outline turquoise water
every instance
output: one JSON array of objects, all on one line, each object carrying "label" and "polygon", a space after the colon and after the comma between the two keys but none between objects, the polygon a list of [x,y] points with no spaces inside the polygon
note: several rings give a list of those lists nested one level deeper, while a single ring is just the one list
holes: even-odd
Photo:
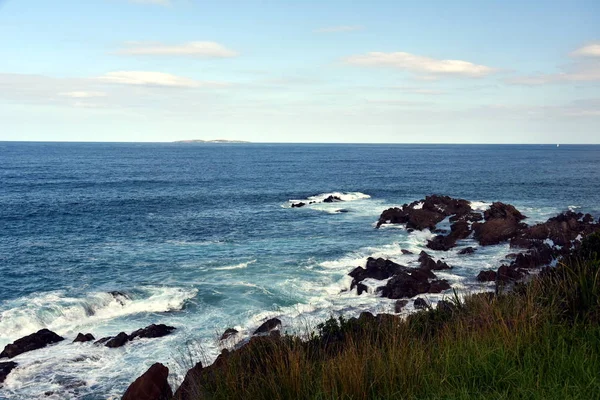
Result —
[{"label": "turquoise water", "polygon": [[[190,340],[201,346],[208,362],[220,351],[216,339],[225,328],[236,327],[244,337],[268,317],[279,317],[287,331],[298,332],[335,313],[356,314],[364,310],[390,312],[393,301],[379,298],[373,293],[360,296],[347,291],[351,281],[346,274],[369,256],[383,256],[409,265],[416,257],[402,254],[401,249],[421,251],[430,232],[407,232],[399,226],[375,230],[373,226],[382,210],[435,193],[470,199],[479,209],[496,200],[515,204],[533,223],[570,208],[600,216],[600,146],[373,145],[9,143],[0,143],[0,347],[45,326],[68,338],[64,343],[15,357],[20,366],[9,375],[0,396],[13,399],[50,398],[118,399],[129,383],[155,361],[170,366],[174,385],[181,379],[180,354]],[[482,249],[467,258],[451,253],[429,252],[455,266],[451,273],[439,273],[461,291],[482,290],[473,280],[480,269],[498,266],[508,249],[501,245]],[[165,323],[177,327],[176,333],[165,338],[135,341],[119,349],[69,343],[78,332],[91,332],[97,337],[132,331],[152,323]],[[317,204],[302,208],[290,208],[290,200],[302,200],[316,195]],[[335,192],[347,201],[329,204],[318,201]],[[107,292],[123,291],[128,298],[121,303]],[[474,245],[468,239],[461,246]]]}]

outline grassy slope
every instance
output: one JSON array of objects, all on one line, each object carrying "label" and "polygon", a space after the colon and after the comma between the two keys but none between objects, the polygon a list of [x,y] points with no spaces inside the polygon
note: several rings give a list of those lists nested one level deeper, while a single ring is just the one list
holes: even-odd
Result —
[{"label": "grassy slope", "polygon": [[600,262],[593,250],[600,250],[600,234],[588,238],[585,250],[526,284],[500,295],[483,294],[470,296],[463,301],[453,300],[451,306],[417,313],[402,321],[392,316],[363,316],[357,320],[332,319],[320,326],[319,334],[306,341],[293,337],[255,339],[240,351],[230,353],[214,366],[206,369],[198,380],[192,398],[245,399],[600,399]]}]

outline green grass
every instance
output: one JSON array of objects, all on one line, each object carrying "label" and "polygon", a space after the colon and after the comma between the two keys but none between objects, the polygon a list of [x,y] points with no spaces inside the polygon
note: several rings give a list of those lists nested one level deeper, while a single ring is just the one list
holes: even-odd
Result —
[{"label": "green grass", "polygon": [[320,325],[317,333],[307,340],[292,336],[277,338],[256,338],[240,350],[223,357],[217,364],[204,370],[191,398],[226,399],[586,399],[600,399],[600,250],[600,234],[589,238],[582,247],[585,251],[574,254],[551,271],[509,291],[495,295],[473,295],[461,300],[453,298],[451,307],[422,311],[402,320],[389,316],[374,318],[367,316],[357,319],[331,319]]}]

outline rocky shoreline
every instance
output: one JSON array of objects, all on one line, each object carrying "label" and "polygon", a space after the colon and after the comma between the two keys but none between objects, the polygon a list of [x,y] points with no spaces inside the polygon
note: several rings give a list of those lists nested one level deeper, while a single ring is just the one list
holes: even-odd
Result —
[{"label": "rocky shoreline", "polygon": [[[496,202],[484,211],[473,209],[469,200],[433,195],[421,200],[383,211],[378,220],[376,228],[391,224],[402,224],[409,231],[428,230],[437,234],[425,246],[434,251],[455,251],[465,258],[478,250],[472,247],[459,248],[463,239],[472,238],[482,247],[508,242],[513,251],[504,257],[510,262],[500,264],[496,270],[482,270],[474,279],[481,282],[494,282],[496,292],[508,284],[523,280],[534,271],[551,267],[555,261],[577,249],[583,238],[592,233],[600,230],[600,221],[596,222],[592,215],[566,211],[541,223],[529,226],[523,221],[528,218],[510,204]],[[352,280],[349,290],[355,290],[358,296],[369,290],[363,282],[367,279],[383,282],[374,291],[382,297],[396,300],[394,311],[399,314],[412,298],[414,309],[421,309],[429,306],[426,300],[417,296],[432,293],[442,293],[452,288],[448,281],[437,276],[435,272],[453,269],[451,265],[440,259],[436,260],[425,251],[421,251],[414,266],[407,266],[382,258],[368,258],[364,266],[358,266],[348,273]],[[127,400],[138,399],[191,399],[193,383],[211,376],[211,371],[223,365],[232,352],[244,352],[250,343],[254,346],[267,338],[278,337],[281,321],[275,317],[264,322],[243,345],[232,351],[225,349],[210,366],[204,367],[199,363],[189,370],[183,382],[174,394],[167,380],[169,372],[167,366],[157,363],[130,385],[123,397]],[[66,340],[48,329],[43,329],[7,345],[0,355],[0,385],[19,364],[12,361],[5,361],[25,352],[33,351]],[[114,336],[97,339],[90,333],[79,333],[72,343],[89,342],[111,348],[121,347],[134,340],[141,338],[159,338],[171,333],[177,328],[161,324],[153,324],[128,334],[123,331]],[[220,338],[224,342],[239,335],[236,329],[228,328]],[[359,319],[390,318],[396,316],[385,314],[375,316],[364,312]],[[438,229],[438,225],[447,219],[450,224],[450,232]],[[331,197],[322,201],[326,202],[337,202],[343,200]],[[126,295],[119,292],[111,292],[116,299]],[[449,307],[448,302],[440,301],[437,307]],[[303,207],[304,203],[292,204],[291,208]],[[403,254],[410,254],[409,250],[403,250]]]}]

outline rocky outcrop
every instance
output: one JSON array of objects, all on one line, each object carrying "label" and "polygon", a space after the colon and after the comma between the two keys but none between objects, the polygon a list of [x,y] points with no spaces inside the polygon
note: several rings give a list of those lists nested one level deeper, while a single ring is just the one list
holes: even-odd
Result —
[{"label": "rocky outcrop", "polygon": [[519,231],[524,229],[528,226],[520,222],[527,217],[522,214],[513,206],[499,202],[494,202],[489,209],[484,212],[484,218],[485,222],[477,222],[473,223],[474,236],[482,246],[491,245],[500,243],[508,240],[517,235]]},{"label": "rocky outcrop", "polygon": [[122,398],[122,400],[170,400],[173,396],[172,390],[168,382],[169,369],[161,363],[155,363],[143,374],[132,383],[128,388]]},{"label": "rocky outcrop", "polygon": [[221,341],[226,340],[235,335],[239,333],[236,329],[230,328],[229,328],[225,330],[225,332],[221,335],[220,339]]},{"label": "rocky outcrop", "polygon": [[401,272],[397,274],[388,281],[385,286],[378,288],[381,292],[383,297],[386,297],[392,299],[409,298],[424,293],[438,293],[451,287],[445,280],[434,280],[430,282],[426,274],[416,269],[410,273],[406,272]]},{"label": "rocky outcrop", "polygon": [[490,270],[485,270],[483,271],[482,271],[478,274],[476,279],[481,282],[486,282],[495,281],[497,276],[497,275],[496,271]]},{"label": "rocky outcrop", "polygon": [[428,304],[426,300],[422,298],[418,297],[420,298],[415,299],[413,303],[414,308],[418,310],[420,309],[424,309],[428,307]]},{"label": "rocky outcrop", "polygon": [[109,338],[105,341],[104,345],[107,347],[112,348],[116,348],[121,347],[126,344],[129,340],[129,336],[124,332],[120,332],[119,334],[114,337]]},{"label": "rocky outcrop", "polygon": [[386,210],[381,214],[377,224],[377,228],[386,223],[401,224],[406,224],[407,228],[420,230],[427,229],[434,230],[437,224],[450,215],[460,217],[472,211],[468,201],[461,199],[453,199],[447,196],[431,195],[420,201],[416,201],[410,204],[405,204],[399,208],[391,208]]},{"label": "rocky outcrop", "polygon": [[202,363],[198,362],[195,366],[188,371],[182,383],[178,389],[177,389],[173,398],[175,400],[194,400],[200,398],[200,394],[198,388],[198,383],[200,380],[203,369]]},{"label": "rocky outcrop", "polygon": [[0,354],[0,358],[12,358],[23,353],[43,348],[47,346],[64,340],[64,338],[47,329],[42,329],[37,332],[16,340],[14,343],[6,345],[4,349]]},{"label": "rocky outcrop", "polygon": [[368,278],[379,280],[387,279],[399,272],[404,270],[408,270],[408,268],[399,264],[393,262],[389,260],[381,258],[374,259],[376,258],[369,257],[365,266],[365,268],[361,267],[357,267],[348,274],[353,278],[354,278],[351,286],[351,290],[361,281]]},{"label": "rocky outcrop", "polygon": [[428,241],[427,247],[434,250],[446,251],[456,246],[457,241],[462,239],[466,239],[470,235],[472,231],[469,222],[462,220],[458,220],[451,225],[451,232],[447,235],[436,235],[433,239]]},{"label": "rocky outcrop", "polygon": [[343,201],[340,197],[331,195],[329,196],[323,200],[324,203],[328,203],[339,202]]},{"label": "rocky outcrop", "polygon": [[19,365],[15,362],[10,361],[8,362],[0,362],[0,384],[4,382],[6,378],[11,371]]},{"label": "rocky outcrop", "polygon": [[262,324],[255,330],[253,334],[255,335],[262,334],[266,334],[275,329],[279,328],[281,325],[281,321],[277,318],[273,318],[268,320]]},{"label": "rocky outcrop", "polygon": [[446,263],[440,260],[434,261],[432,257],[427,253],[425,251],[421,251],[418,261],[419,261],[421,268],[427,271],[438,270],[442,270],[451,269],[451,267]]},{"label": "rocky outcrop", "polygon": [[81,334],[83,333],[78,333],[77,337],[73,340],[73,343],[79,342],[83,342],[94,341],[95,339],[95,338],[91,333]]},{"label": "rocky outcrop", "polygon": [[162,324],[152,324],[144,328],[140,329],[133,332],[129,335],[128,340],[133,340],[137,338],[156,338],[165,336],[173,332],[177,328],[169,326]]},{"label": "rocky outcrop", "polygon": [[475,252],[475,250],[474,248],[469,246],[469,247],[464,248],[459,251],[458,254],[461,255],[471,254]]},{"label": "rocky outcrop", "polygon": [[300,203],[292,203],[291,206],[293,208],[300,208],[305,206],[307,204],[303,202],[298,202]]}]

